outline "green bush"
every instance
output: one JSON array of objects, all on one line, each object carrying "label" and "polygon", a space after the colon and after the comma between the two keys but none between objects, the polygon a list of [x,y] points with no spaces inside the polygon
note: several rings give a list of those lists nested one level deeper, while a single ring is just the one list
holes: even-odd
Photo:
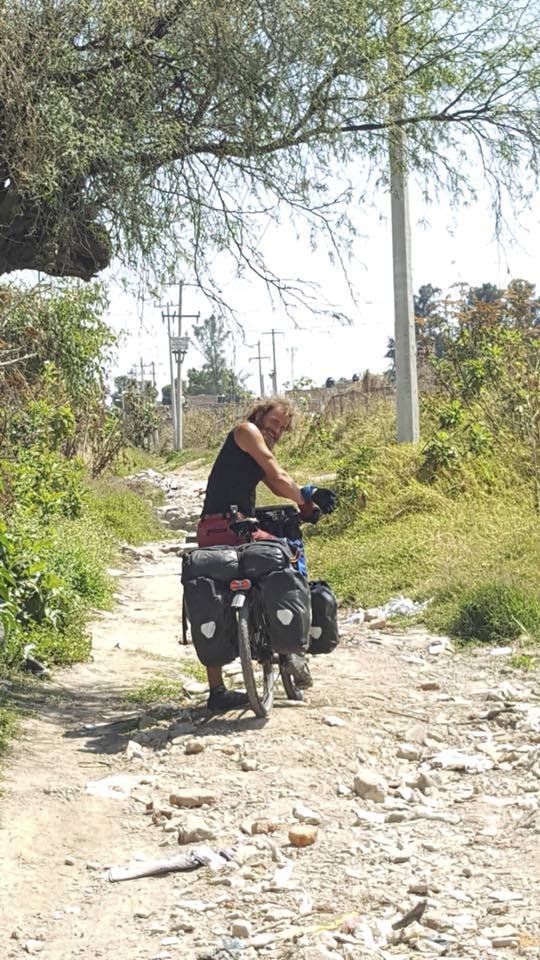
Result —
[{"label": "green bush", "polygon": [[33,513],[45,520],[58,516],[74,517],[79,515],[82,509],[83,491],[81,483],[84,470],[82,463],[77,460],[68,460],[56,451],[45,451],[38,447],[30,447],[19,450],[16,463],[9,463],[5,461],[0,465],[4,482],[4,495],[12,505],[12,509],[28,514]]},{"label": "green bush", "polygon": [[93,524],[87,515],[74,521],[65,521],[58,524],[52,532],[50,542],[46,551],[46,558],[50,570],[62,579],[66,587],[91,607],[107,608],[111,605],[115,581],[106,573],[106,567],[114,561],[116,550],[116,542],[105,526]]},{"label": "green bush", "polygon": [[517,639],[524,631],[534,637],[540,637],[540,604],[532,594],[520,588],[498,582],[490,582],[475,587],[466,593],[460,601],[457,613],[450,626],[450,632],[464,641],[473,640],[486,643],[492,643]]},{"label": "green bush", "polygon": [[7,752],[9,745],[9,741],[16,735],[18,727],[18,722],[16,710],[4,705],[0,697],[0,758]]},{"label": "green bush", "polygon": [[98,481],[91,484],[88,489],[87,515],[90,521],[98,528],[107,531],[108,536],[136,545],[154,539],[164,539],[164,530],[157,518],[151,503],[126,487],[121,481],[114,481],[112,478],[106,481]]}]

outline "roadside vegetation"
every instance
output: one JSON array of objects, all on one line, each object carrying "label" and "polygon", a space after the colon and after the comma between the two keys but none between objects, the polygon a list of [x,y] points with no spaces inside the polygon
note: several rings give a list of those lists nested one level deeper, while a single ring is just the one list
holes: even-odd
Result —
[{"label": "roadside vegetation", "polygon": [[531,285],[515,280],[505,292],[491,288],[488,300],[469,290],[458,303],[440,305],[424,323],[423,373],[428,385],[423,394],[421,444],[396,446],[394,412],[386,401],[331,421],[317,415],[304,418],[299,431],[286,443],[286,461],[302,478],[321,471],[334,473],[340,500],[339,511],[306,536],[312,575],[328,579],[346,604],[374,606],[401,592],[419,599],[434,598],[425,615],[429,626],[466,639],[504,641],[524,634],[540,640],[540,497],[540,307]]},{"label": "roadside vegetation", "polygon": [[50,666],[88,659],[91,645],[86,625],[94,609],[112,606],[114,582],[107,570],[118,561],[120,541],[138,544],[163,534],[152,507],[157,495],[129,489],[119,475],[148,466],[148,454],[130,447],[129,416],[122,421],[116,409],[106,406],[105,371],[114,341],[102,318],[105,301],[99,285],[82,290],[67,282],[51,287],[21,288],[11,284],[0,287],[0,682],[0,751],[13,733],[16,715],[7,705],[8,678],[19,680],[28,655]]}]

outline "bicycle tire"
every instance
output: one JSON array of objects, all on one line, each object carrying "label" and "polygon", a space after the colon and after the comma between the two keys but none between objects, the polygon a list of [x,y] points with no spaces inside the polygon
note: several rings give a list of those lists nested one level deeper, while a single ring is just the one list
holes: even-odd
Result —
[{"label": "bicycle tire", "polygon": [[285,668],[282,658],[280,656],[279,661],[279,666],[282,684],[284,688],[287,699],[293,701],[304,701],[304,696],[303,691],[297,688],[291,675]]},{"label": "bicycle tire", "polygon": [[261,662],[262,672],[262,695],[259,691],[254,671],[254,662],[252,657],[251,634],[249,619],[249,602],[237,610],[238,645],[243,677],[250,706],[257,717],[267,717],[272,707],[275,678],[274,666],[272,660]]}]

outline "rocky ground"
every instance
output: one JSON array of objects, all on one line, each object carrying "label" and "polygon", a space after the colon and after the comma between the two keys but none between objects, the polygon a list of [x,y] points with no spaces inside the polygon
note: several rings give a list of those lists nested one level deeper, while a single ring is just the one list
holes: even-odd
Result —
[{"label": "rocky ground", "polygon": [[[16,958],[37,952],[52,960],[77,958],[239,960],[445,957],[538,957],[540,948],[538,880],[540,875],[540,687],[537,675],[510,667],[508,650],[479,649],[463,654],[421,629],[400,630],[351,621],[343,612],[341,645],[333,655],[313,661],[315,687],[302,705],[288,702],[280,694],[268,721],[257,720],[248,711],[216,718],[206,712],[204,686],[195,676],[193,648],[179,645],[179,540],[125,552],[130,562],[118,575],[119,606],[94,624],[94,660],[35,686],[23,736],[6,771],[0,811],[0,957]],[[126,709],[123,693],[157,675],[184,679],[185,701],[146,709]],[[169,482],[165,514],[179,532],[188,526],[199,505],[201,478],[185,470]],[[165,861],[162,875],[120,880],[126,865],[136,874],[158,861]],[[236,663],[230,669],[230,682],[240,682]]]}]

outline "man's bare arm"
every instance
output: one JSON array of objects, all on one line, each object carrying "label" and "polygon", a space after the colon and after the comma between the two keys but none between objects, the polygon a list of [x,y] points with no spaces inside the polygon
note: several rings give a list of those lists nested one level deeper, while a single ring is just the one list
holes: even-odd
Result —
[{"label": "man's bare arm", "polygon": [[246,422],[239,425],[234,432],[234,438],[237,444],[242,450],[250,455],[264,471],[264,482],[272,492],[278,496],[291,499],[300,506],[304,505],[305,501],[298,486],[294,481],[279,464],[272,452],[267,445],[259,428],[253,423]]}]

